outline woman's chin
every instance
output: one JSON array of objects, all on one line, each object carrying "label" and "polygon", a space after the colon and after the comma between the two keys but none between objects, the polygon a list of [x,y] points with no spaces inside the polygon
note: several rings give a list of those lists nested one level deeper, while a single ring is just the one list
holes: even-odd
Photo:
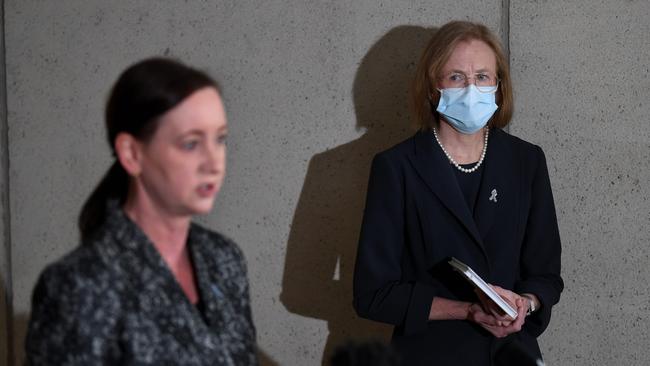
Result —
[{"label": "woman's chin", "polygon": [[214,197],[210,198],[212,199],[205,199],[201,201],[203,202],[198,202],[190,208],[193,214],[194,215],[203,215],[208,214],[211,212],[214,205]]}]

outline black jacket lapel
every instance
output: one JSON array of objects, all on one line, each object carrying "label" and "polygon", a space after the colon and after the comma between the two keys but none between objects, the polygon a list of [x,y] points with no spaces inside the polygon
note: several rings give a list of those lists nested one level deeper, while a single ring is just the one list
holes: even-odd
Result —
[{"label": "black jacket lapel", "polygon": [[463,195],[454,176],[453,167],[448,160],[439,146],[433,142],[433,135],[426,132],[420,132],[414,137],[415,145],[415,149],[414,153],[409,155],[409,159],[419,175],[430,189],[449,210],[462,224],[467,230],[485,255],[482,239]]},{"label": "black jacket lapel", "polygon": [[491,129],[484,163],[483,174],[475,208],[474,219],[482,238],[485,238],[494,223],[500,207],[514,207],[513,205],[516,193],[516,183],[513,179],[512,172],[517,170],[514,165],[514,153],[508,150],[508,146],[503,141],[503,131],[496,129]]}]

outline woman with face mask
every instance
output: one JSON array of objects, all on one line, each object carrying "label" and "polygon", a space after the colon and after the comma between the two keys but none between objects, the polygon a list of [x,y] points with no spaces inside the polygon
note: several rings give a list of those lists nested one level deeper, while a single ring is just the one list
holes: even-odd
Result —
[{"label": "woman with face mask", "polygon": [[[501,129],[509,123],[513,109],[512,88],[507,61],[497,38],[484,25],[456,20],[441,27],[430,41],[420,60],[413,85],[413,104],[419,130],[413,137],[377,155],[373,160],[354,276],[354,306],[360,316],[394,325],[392,343],[406,365],[493,365],[516,348],[534,364],[541,356],[536,339],[548,326],[552,308],[559,300],[564,285],[560,275],[561,245],[545,157],[541,148],[510,135]],[[448,262],[453,257],[466,264],[485,280],[516,313],[511,316],[454,272]]]},{"label": "woman with face mask", "polygon": [[109,144],[116,160],[83,207],[79,220],[81,245],[63,258],[48,266],[41,274],[33,294],[31,316],[26,343],[27,365],[256,365],[254,328],[251,317],[249,291],[244,258],[239,248],[226,237],[191,222],[193,216],[210,212],[225,175],[227,122],[218,85],[204,73],[169,59],[155,58],[142,61],[130,67],[122,74],[113,88],[106,109],[106,125]]}]

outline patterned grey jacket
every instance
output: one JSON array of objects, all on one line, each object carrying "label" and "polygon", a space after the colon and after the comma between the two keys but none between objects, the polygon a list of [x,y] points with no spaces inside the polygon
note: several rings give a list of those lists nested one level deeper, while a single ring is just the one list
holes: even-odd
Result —
[{"label": "patterned grey jacket", "polygon": [[130,220],[116,204],[110,202],[107,220],[93,240],[79,247],[62,259],[46,268],[40,277],[33,294],[31,318],[26,343],[27,365],[258,365],[255,353],[255,331],[251,317],[249,291],[244,258],[237,245],[220,235],[193,224],[187,238],[201,300],[198,308],[190,303],[156,249],[137,225]]}]

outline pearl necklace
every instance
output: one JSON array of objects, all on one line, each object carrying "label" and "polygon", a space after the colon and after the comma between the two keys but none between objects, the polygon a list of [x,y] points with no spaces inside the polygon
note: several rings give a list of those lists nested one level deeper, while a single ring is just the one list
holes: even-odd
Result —
[{"label": "pearl necklace", "polygon": [[471,173],[475,171],[480,167],[484,160],[486,153],[487,149],[488,141],[489,128],[486,128],[484,136],[484,146],[479,160],[476,165],[471,168],[465,168],[456,162],[446,150],[439,139],[435,128],[434,126],[433,131],[435,139],[441,148],[443,152],[449,160],[456,168],[462,172],[467,173]]}]

